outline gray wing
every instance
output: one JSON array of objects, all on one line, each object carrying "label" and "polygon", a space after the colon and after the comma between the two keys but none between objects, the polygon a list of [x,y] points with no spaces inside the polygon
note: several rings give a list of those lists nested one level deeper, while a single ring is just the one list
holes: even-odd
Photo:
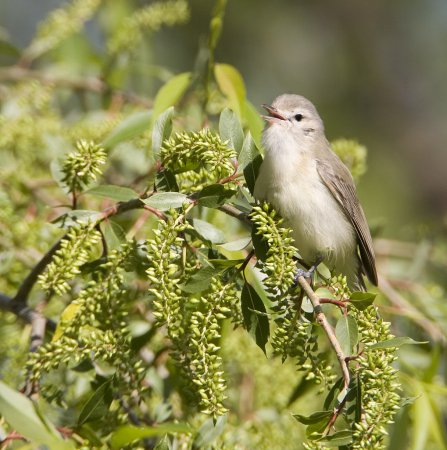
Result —
[{"label": "gray wing", "polygon": [[[356,194],[354,182],[349,171],[335,154],[331,151],[330,156],[332,165],[321,160],[317,160],[317,170],[323,182],[338,202],[346,216],[351,223],[356,231],[362,265],[368,278],[374,285],[378,285],[378,280],[375,262],[375,258],[372,241],[366,218],[363,211]],[[339,170],[339,174],[336,174],[333,168],[335,164]]]}]

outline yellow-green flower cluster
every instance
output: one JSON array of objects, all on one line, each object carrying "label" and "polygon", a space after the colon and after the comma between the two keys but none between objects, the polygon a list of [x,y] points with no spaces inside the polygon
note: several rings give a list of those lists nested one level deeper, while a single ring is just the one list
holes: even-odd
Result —
[{"label": "yellow-green flower cluster", "polygon": [[169,1],[159,1],[137,10],[123,21],[122,26],[118,28],[116,32],[112,37],[109,43],[109,52],[112,54],[117,54],[124,51],[131,51],[141,42],[144,32],[153,31],[157,31],[163,26],[172,26],[185,23],[189,20],[190,13],[188,3],[184,0],[171,0]]},{"label": "yellow-green flower cluster", "polygon": [[221,337],[221,321],[227,317],[231,311],[230,305],[236,297],[236,292],[234,284],[230,282],[225,285],[217,278],[213,278],[209,291],[206,295],[202,296],[193,303],[195,309],[192,313],[188,330],[189,337],[187,350],[189,354],[189,365],[187,372],[196,388],[199,398],[199,404],[202,412],[211,415],[215,419],[220,415],[226,414],[227,410],[222,404],[225,398],[226,383],[224,377],[222,358],[218,354],[219,348],[218,344]]},{"label": "yellow-green flower cluster", "polygon": [[70,36],[80,31],[87,20],[91,18],[101,3],[101,0],[74,0],[66,6],[55,10],[51,13],[45,21],[41,23],[35,38],[31,44],[25,52],[25,55],[29,58],[35,58],[52,49]]},{"label": "yellow-green flower cluster", "polygon": [[167,222],[161,221],[157,230],[154,230],[154,237],[147,242],[147,254],[149,262],[149,266],[147,270],[147,275],[151,283],[149,291],[154,296],[153,305],[153,313],[159,326],[166,324],[169,338],[174,341],[182,334],[180,306],[182,298],[182,293],[179,286],[182,280],[182,248],[184,241],[179,235],[190,226],[185,221],[184,215],[176,212],[169,216]]},{"label": "yellow-green flower cluster", "polygon": [[66,185],[69,192],[77,192],[81,190],[97,178],[97,176],[102,174],[101,166],[106,163],[106,152],[101,146],[94,143],[93,141],[79,140],[76,144],[76,151],[70,152],[63,163],[62,170],[64,175],[62,181]]},{"label": "yellow-green flower cluster", "polygon": [[346,165],[349,169],[356,182],[365,173],[366,169],[366,165],[367,151],[366,147],[362,145],[355,140],[341,139],[340,138],[330,143],[334,151]]},{"label": "yellow-green flower cluster", "polygon": [[46,343],[30,356],[27,366],[31,381],[39,381],[43,374],[56,369],[61,365],[76,364],[88,359],[92,361],[103,361],[112,365],[115,369],[115,381],[120,383],[122,393],[130,392],[138,381],[142,372],[141,361],[135,359],[130,348],[130,340],[126,318],[128,311],[126,304],[126,297],[128,293],[123,283],[123,276],[124,268],[134,249],[134,245],[130,242],[122,245],[120,249],[114,250],[105,262],[97,267],[94,280],[90,281],[73,302],[69,304],[61,316],[59,324],[51,342]]},{"label": "yellow-green flower cluster", "polygon": [[226,142],[223,142],[220,136],[208,129],[205,129],[198,132],[186,132],[178,133],[164,142],[160,152],[162,164],[165,168],[176,174],[181,189],[191,192],[200,190],[204,186],[217,182],[220,180],[233,174],[235,170],[234,161],[236,154],[234,150],[228,146]]},{"label": "yellow-green flower cluster", "polygon": [[260,263],[261,270],[267,277],[262,281],[273,296],[287,294],[294,283],[294,277],[296,269],[296,264],[293,258],[297,250],[293,245],[293,239],[290,235],[292,231],[288,228],[282,227],[283,220],[271,206],[267,203],[263,203],[262,205],[254,207],[250,217],[253,222],[256,232],[268,246],[265,261]]},{"label": "yellow-green flower cluster", "polygon": [[50,294],[54,293],[62,295],[70,289],[69,281],[73,279],[80,274],[80,267],[88,261],[93,249],[101,240],[101,234],[90,223],[70,228],[65,238],[61,240],[59,248],[54,255],[50,264],[47,265],[46,271],[39,276],[39,284]]},{"label": "yellow-green flower cluster", "polygon": [[395,415],[400,408],[400,396],[398,392],[400,385],[397,378],[396,370],[392,367],[392,363],[397,359],[396,348],[389,348],[367,349],[372,345],[392,338],[390,331],[390,323],[384,321],[378,315],[376,306],[370,306],[364,311],[352,309],[358,324],[360,335],[360,341],[364,346],[364,352],[356,359],[353,374],[358,377],[362,394],[362,413],[360,422],[354,423],[353,441],[352,449],[368,449],[381,450],[386,448],[382,438],[387,435],[386,427],[392,422]]}]

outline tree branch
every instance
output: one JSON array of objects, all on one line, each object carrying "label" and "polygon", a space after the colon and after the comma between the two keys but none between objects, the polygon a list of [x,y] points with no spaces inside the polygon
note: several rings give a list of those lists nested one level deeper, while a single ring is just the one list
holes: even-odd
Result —
[{"label": "tree branch", "polygon": [[313,306],[315,315],[317,321],[323,328],[329,340],[331,345],[335,351],[342,373],[344,383],[343,384],[343,390],[347,392],[350,382],[350,377],[348,365],[344,354],[332,328],[327,319],[321,307],[321,302],[319,297],[315,293],[309,284],[303,276],[298,276],[298,282],[301,286],[310,300]]},{"label": "tree branch", "polygon": [[244,224],[250,227],[251,229],[252,223],[250,219],[247,214],[241,211],[235,207],[231,205],[227,204],[222,204],[218,209],[223,212],[239,220]]},{"label": "tree branch", "polygon": [[61,77],[50,75],[41,71],[32,70],[17,66],[13,66],[0,69],[0,82],[5,81],[19,81],[28,79],[33,80],[37,80],[44,84],[54,85],[60,87],[66,87],[74,90],[89,91],[99,93],[109,92],[115,96],[120,97],[130,103],[138,104],[148,108],[153,107],[153,102],[134,93],[115,90],[100,79],[95,77],[80,79]]},{"label": "tree branch", "polygon": [[[27,323],[33,323],[38,318],[35,316],[41,316],[41,314],[25,305],[21,304],[14,303],[12,298],[0,292],[0,309],[8,311],[13,313],[19,317]],[[56,324],[53,320],[47,319],[47,327],[49,330],[54,332],[56,328]]]}]

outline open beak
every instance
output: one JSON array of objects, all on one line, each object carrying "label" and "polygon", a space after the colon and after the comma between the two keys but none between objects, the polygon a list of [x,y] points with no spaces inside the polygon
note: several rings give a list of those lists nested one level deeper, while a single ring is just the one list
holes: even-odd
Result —
[{"label": "open beak", "polygon": [[269,122],[275,122],[275,120],[273,119],[286,120],[286,118],[277,111],[277,109],[271,106],[264,104],[262,106],[269,114],[269,116],[262,116],[264,120],[268,121]]}]

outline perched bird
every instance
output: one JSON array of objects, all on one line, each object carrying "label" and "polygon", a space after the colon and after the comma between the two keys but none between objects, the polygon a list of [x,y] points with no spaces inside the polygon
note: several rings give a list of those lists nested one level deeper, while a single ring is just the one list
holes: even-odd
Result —
[{"label": "perched bird", "polygon": [[[376,286],[378,282],[372,240],[364,213],[357,197],[353,179],[348,169],[332,150],[325,136],[324,125],[314,105],[307,99],[299,95],[285,94],[276,98],[271,106],[263,105],[270,115],[263,116],[267,123],[263,132],[263,144],[265,148],[265,156],[256,181],[254,192],[255,199],[268,201],[280,213],[290,228],[296,245],[303,260],[312,266],[311,271],[323,261],[333,273],[346,275],[350,290],[365,290],[363,274]],[[301,270],[297,273],[310,277],[309,272]]]}]

